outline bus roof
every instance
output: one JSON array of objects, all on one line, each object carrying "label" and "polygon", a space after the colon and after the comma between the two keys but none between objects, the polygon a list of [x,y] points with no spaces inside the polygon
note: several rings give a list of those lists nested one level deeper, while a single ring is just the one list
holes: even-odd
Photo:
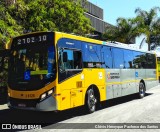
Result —
[{"label": "bus roof", "polygon": [[60,32],[56,32],[54,33],[61,34],[62,34],[64,38],[65,37],[70,38],[82,41],[89,42],[96,44],[107,45],[108,46],[120,48],[132,50],[137,51],[149,53],[154,54],[156,54],[150,51],[146,51],[138,48],[139,47],[132,44],[126,44],[114,41],[112,42],[110,41],[106,42],[108,41],[103,41],[90,38],[88,38],[80,36],[69,34]]},{"label": "bus roof", "polygon": [[[140,49],[136,46],[134,45],[133,47],[133,44],[126,44],[118,42],[104,41],[94,39],[81,36],[80,36],[73,34],[66,33],[60,32],[58,32],[54,31],[56,32],[52,32],[50,33],[54,33],[58,35],[58,34],[64,38],[68,38],[77,40],[86,42],[91,43],[103,45],[107,45],[108,46],[120,48],[132,50],[137,51],[149,53],[155,54],[153,52],[147,51]],[[22,38],[23,35],[24,36],[28,35],[42,33],[46,33],[44,32],[31,32],[33,33],[29,33],[21,35]],[[21,36],[18,36],[16,37],[14,38],[16,38],[20,37]],[[48,33],[50,32],[45,32]]]}]

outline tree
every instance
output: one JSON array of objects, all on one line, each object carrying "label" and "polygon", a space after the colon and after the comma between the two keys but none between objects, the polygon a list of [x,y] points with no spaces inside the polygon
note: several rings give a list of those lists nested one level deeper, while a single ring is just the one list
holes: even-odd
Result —
[{"label": "tree", "polygon": [[137,25],[136,26],[137,21],[138,20],[133,18],[133,19],[118,18],[117,21],[117,26],[115,27],[111,27],[106,29],[106,31],[104,35],[105,37],[112,41],[117,41],[128,44],[132,42],[133,39],[136,39],[134,38],[140,35],[140,32],[138,32]]},{"label": "tree", "polygon": [[15,0],[5,0],[5,4],[8,6],[13,4],[17,1]]},{"label": "tree", "polygon": [[8,9],[5,2],[2,0],[0,4],[0,48],[3,48],[5,43],[9,41],[10,37],[13,37],[18,35],[21,34],[22,27],[18,25],[16,21],[14,20],[10,14],[9,15]]},{"label": "tree", "polygon": [[136,9],[135,12],[137,15],[136,19],[140,21],[137,24],[138,27],[140,32],[145,34],[147,38],[148,48],[148,50],[150,50],[150,46],[151,42],[150,41],[151,35],[155,35],[160,32],[160,26],[159,28],[160,22],[160,18],[157,17],[157,11],[159,11],[160,9],[159,7],[156,7],[152,8],[149,12],[142,10],[139,8]]},{"label": "tree", "polygon": [[[0,22],[0,24],[4,23],[7,26],[4,29],[5,32],[7,29],[11,29],[11,33],[10,35],[6,34],[7,38],[5,41],[11,36],[11,37],[16,36],[20,34],[28,32],[47,31],[58,31],[83,35],[87,34],[91,32],[93,28],[92,27],[89,19],[85,17],[84,13],[84,9],[81,5],[81,0],[42,0],[15,0],[17,1],[9,6],[2,5],[4,13],[6,14],[0,14],[0,17],[3,16],[3,22]],[[0,36],[4,37],[4,33]],[[1,7],[0,10],[2,10]]]}]

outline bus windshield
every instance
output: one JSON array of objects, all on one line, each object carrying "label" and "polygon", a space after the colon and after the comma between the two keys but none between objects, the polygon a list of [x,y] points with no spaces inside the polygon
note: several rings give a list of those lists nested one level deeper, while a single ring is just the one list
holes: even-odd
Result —
[{"label": "bus windshield", "polygon": [[27,90],[25,91],[33,90],[37,90],[45,86],[55,80],[56,75],[55,58],[55,49],[53,45],[37,44],[33,44],[35,45],[18,46],[10,51],[10,64],[8,64],[12,66],[9,66],[9,77],[8,82],[9,86],[13,88],[13,89],[16,88],[16,90]]}]

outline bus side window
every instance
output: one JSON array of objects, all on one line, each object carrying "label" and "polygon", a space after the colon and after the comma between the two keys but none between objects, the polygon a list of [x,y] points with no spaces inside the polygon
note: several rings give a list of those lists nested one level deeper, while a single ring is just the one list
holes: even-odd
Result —
[{"label": "bus side window", "polygon": [[124,52],[124,68],[129,69],[129,68],[133,68],[133,51],[129,50],[123,50]]},{"label": "bus side window", "polygon": [[[64,52],[63,52],[63,63],[64,63],[64,67],[65,67],[65,69],[72,69],[73,68],[73,51],[72,50],[64,50]],[[64,58],[64,55],[66,56],[66,58]],[[65,61],[64,60],[65,59]],[[66,54],[66,55],[65,54]]]},{"label": "bus side window", "polygon": [[73,69],[73,51],[71,50],[66,49],[62,49],[60,50],[59,51],[59,68],[60,72],[63,72],[67,70],[65,69]]},{"label": "bus side window", "polygon": [[102,67],[107,68],[113,68],[113,61],[112,48],[107,46],[103,46],[101,50],[102,62]]},{"label": "bus side window", "polygon": [[74,51],[74,69],[82,69],[82,56],[80,51]]},{"label": "bus side window", "polygon": [[[147,52],[146,57],[147,63],[146,64],[148,69],[155,69],[156,67],[156,60],[155,62],[156,59],[154,54],[148,54]],[[158,61],[157,63],[159,63]]]},{"label": "bus side window", "polygon": [[72,76],[76,75],[77,73],[81,72],[82,68],[82,56],[81,51],[77,50],[69,49],[59,49],[59,82],[60,82],[66,79],[71,77]]},{"label": "bus side window", "polygon": [[[82,56],[80,51],[74,50],[65,49],[62,53],[63,55],[60,56],[63,57],[63,60],[61,57],[61,60],[63,64],[60,65],[64,65],[64,70],[69,69],[81,69],[82,67]],[[64,54],[66,57],[64,58]]]},{"label": "bus side window", "polygon": [[113,48],[113,54],[114,58],[113,56],[114,60],[114,68],[118,68],[116,69],[122,68],[120,69],[124,68],[124,60],[123,49],[117,48]]},{"label": "bus side window", "polygon": [[133,59],[134,68],[138,69],[142,69],[147,68],[146,56],[145,53],[136,51],[132,52],[134,53],[134,61]]}]

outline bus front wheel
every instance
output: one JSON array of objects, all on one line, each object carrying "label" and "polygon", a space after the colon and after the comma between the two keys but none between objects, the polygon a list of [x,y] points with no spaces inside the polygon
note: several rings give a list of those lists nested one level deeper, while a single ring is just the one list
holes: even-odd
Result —
[{"label": "bus front wheel", "polygon": [[94,92],[96,92],[92,89],[94,88],[91,88],[87,90],[86,100],[85,104],[86,106],[87,112],[91,113],[95,112],[96,108],[96,106],[97,100]]},{"label": "bus front wheel", "polygon": [[139,87],[139,97],[142,98],[145,96],[145,86],[143,82],[140,82]]}]

